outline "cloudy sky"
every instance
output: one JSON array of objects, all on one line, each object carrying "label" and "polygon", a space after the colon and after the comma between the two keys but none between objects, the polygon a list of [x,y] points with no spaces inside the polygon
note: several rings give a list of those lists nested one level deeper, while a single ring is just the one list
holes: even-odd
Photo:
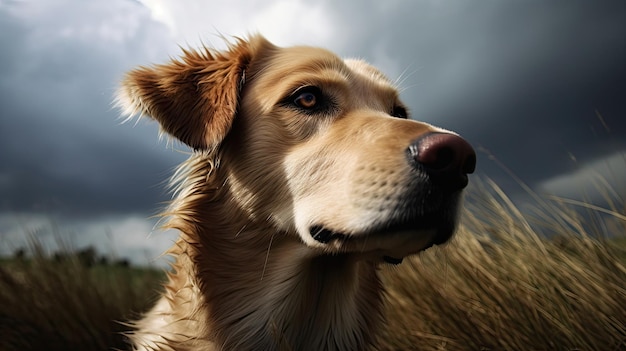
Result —
[{"label": "cloudy sky", "polygon": [[325,47],[345,57],[364,57],[402,85],[402,96],[414,117],[459,132],[480,150],[478,174],[493,178],[514,196],[520,189],[492,156],[532,188],[576,198],[602,175],[611,185],[624,190],[626,175],[626,7],[625,1],[491,0],[288,1],[250,0],[211,1],[191,0],[0,0],[0,254],[14,251],[28,235],[36,234],[48,241],[59,235],[76,247],[92,244],[140,263],[148,262],[172,242],[173,233],[153,232],[154,216],[168,196],[163,187],[173,168],[187,156],[182,145],[168,146],[157,138],[157,126],[147,121],[122,124],[110,101],[123,72],[135,66],[164,61],[179,54],[181,48],[203,45],[224,48],[221,36],[241,36],[258,31],[280,46],[303,44]]}]

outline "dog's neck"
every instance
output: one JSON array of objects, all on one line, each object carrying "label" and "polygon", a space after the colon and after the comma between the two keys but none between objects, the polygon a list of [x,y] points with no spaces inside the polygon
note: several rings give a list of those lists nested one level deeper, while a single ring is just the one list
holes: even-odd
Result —
[{"label": "dog's neck", "polygon": [[[177,259],[167,289],[169,293],[168,300],[172,311],[187,311],[187,316],[179,315],[177,319],[187,321],[184,328],[180,323],[172,323],[178,330],[170,332],[184,334],[189,345],[210,340],[210,344],[218,350],[358,350],[367,348],[381,319],[381,287],[374,263],[359,259],[351,255],[324,255],[305,246],[295,234],[276,232],[270,223],[255,222],[236,204],[212,201],[207,198],[194,206],[195,216],[174,216],[173,225],[181,231],[181,237],[174,249]],[[202,218],[202,222],[189,223],[185,218]]]},{"label": "dog's neck", "polygon": [[[285,237],[267,238],[266,245],[260,247],[243,243],[253,235],[264,235],[253,230],[243,230],[235,238],[233,233],[199,233],[198,244],[178,243],[183,246],[188,245],[187,251],[195,264],[192,272],[178,267],[177,275],[188,275],[186,281],[196,285],[202,301],[206,301],[207,311],[194,318],[207,318],[208,335],[218,347],[228,350],[350,350],[365,349],[380,318],[380,284],[373,264],[355,259],[350,256],[315,256],[300,243]],[[204,335],[187,335],[192,338],[205,337]]]}]

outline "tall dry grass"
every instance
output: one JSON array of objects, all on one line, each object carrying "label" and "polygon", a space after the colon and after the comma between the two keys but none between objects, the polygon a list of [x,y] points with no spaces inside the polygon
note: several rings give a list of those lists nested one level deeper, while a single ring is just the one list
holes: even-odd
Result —
[{"label": "tall dry grass", "polygon": [[535,195],[538,205],[534,216],[521,212],[494,183],[481,183],[469,194],[462,225],[455,239],[447,247],[431,249],[394,269],[385,272],[385,281],[388,291],[387,315],[388,323],[380,348],[385,350],[626,350],[626,277],[625,256],[626,220],[623,200],[620,207],[605,209],[582,203],[583,209],[566,206],[565,201],[549,201]]},{"label": "tall dry grass", "polygon": [[[520,211],[495,184],[475,182],[474,189],[468,194],[461,228],[452,243],[442,248],[433,248],[397,267],[384,267],[382,271],[387,289],[387,325],[381,338],[380,350],[626,350],[626,218],[623,200],[611,201],[606,209],[583,203],[576,210],[562,201],[553,201],[538,197],[536,211]],[[0,350],[106,350],[127,348],[123,334],[129,327],[119,322],[134,318],[152,304],[159,288],[160,272],[101,264],[89,265],[78,255],[59,261],[36,249],[34,257],[0,262]]]},{"label": "tall dry grass", "polygon": [[136,317],[152,305],[156,299],[159,283],[163,278],[163,274],[157,270],[128,267],[124,264],[99,263],[84,255],[84,251],[58,255],[47,254],[40,246],[34,243],[31,257],[21,256],[0,262],[0,351],[52,350],[99,350],[128,349],[123,333],[132,329],[123,322]]}]

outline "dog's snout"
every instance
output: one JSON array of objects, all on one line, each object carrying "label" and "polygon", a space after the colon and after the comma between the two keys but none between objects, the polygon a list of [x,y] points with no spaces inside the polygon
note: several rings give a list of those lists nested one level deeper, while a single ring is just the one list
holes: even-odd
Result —
[{"label": "dog's snout", "polygon": [[474,173],[476,162],[476,155],[474,150],[470,144],[464,139],[457,135],[446,133],[429,133],[413,142],[409,148],[409,155],[412,161],[429,175],[433,182],[451,190],[459,190],[467,186],[468,182],[467,174]]}]

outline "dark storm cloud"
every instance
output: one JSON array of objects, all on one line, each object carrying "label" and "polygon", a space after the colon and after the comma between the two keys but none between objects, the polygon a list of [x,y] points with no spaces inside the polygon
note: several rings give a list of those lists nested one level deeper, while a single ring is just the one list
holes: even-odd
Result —
[{"label": "dark storm cloud", "polygon": [[[486,147],[525,181],[534,184],[574,169],[569,153],[583,163],[626,149],[625,66],[626,5],[621,1],[448,1],[353,1],[317,3],[314,17],[327,19],[332,40],[327,46],[345,56],[363,57],[393,74],[402,74],[403,98],[410,105],[414,117],[460,132],[474,144]],[[61,210],[66,213],[91,214],[106,212],[153,212],[165,198],[162,183],[173,167],[185,157],[158,143],[156,124],[119,125],[118,112],[110,107],[114,89],[123,72],[135,65],[163,61],[177,52],[175,43],[166,31],[170,28],[151,19],[148,10],[132,0],[70,2],[56,6],[0,3],[0,126],[0,210],[37,211]],[[493,164],[481,153],[478,169],[505,184],[511,178],[499,176]],[[169,27],[189,17],[180,9],[193,8],[192,4],[169,2],[178,9],[168,14]],[[192,38],[224,30],[209,23]],[[594,111],[599,111],[612,131],[607,136]],[[303,36],[292,41],[305,44],[320,39]],[[306,33],[308,28],[294,28],[293,33]],[[308,21],[289,20],[295,27]],[[27,8],[18,15],[11,8]],[[241,13],[247,19],[254,17],[251,13]]]},{"label": "dark storm cloud", "polygon": [[[365,52],[375,59],[377,50],[383,50],[388,57],[396,58],[398,65],[414,73],[404,80],[405,90],[403,95],[412,109],[416,119],[425,120],[460,132],[476,145],[483,145],[525,181],[535,183],[575,168],[571,156],[584,163],[626,148],[626,6],[623,1],[543,1],[464,1],[385,3],[379,2],[343,10],[351,13],[350,19],[359,33],[351,33],[359,41],[350,49],[356,52]],[[496,166],[481,155],[478,169],[492,176],[498,176]],[[595,112],[600,113],[611,130],[608,134]],[[373,46],[372,38],[383,44]],[[499,177],[503,183],[511,178]]]},{"label": "dark storm cloud", "polygon": [[[72,20],[63,21],[57,18],[55,23],[39,23],[39,27],[23,25],[23,19],[14,17],[0,8],[2,46],[9,49],[0,53],[0,192],[0,209],[18,212],[58,212],[76,215],[90,215],[102,213],[154,212],[158,203],[166,198],[161,183],[183,156],[177,153],[165,150],[163,143],[157,143],[157,126],[140,123],[134,129],[131,123],[121,126],[111,102],[114,89],[123,71],[129,68],[129,62],[153,59],[155,55],[144,41],[151,36],[140,30],[124,40],[115,40],[115,36],[124,34],[103,22],[98,25],[99,34],[84,39],[79,22],[74,28],[62,28]],[[150,27],[147,16],[141,26]],[[154,24],[152,29],[158,33],[160,26]]]}]

